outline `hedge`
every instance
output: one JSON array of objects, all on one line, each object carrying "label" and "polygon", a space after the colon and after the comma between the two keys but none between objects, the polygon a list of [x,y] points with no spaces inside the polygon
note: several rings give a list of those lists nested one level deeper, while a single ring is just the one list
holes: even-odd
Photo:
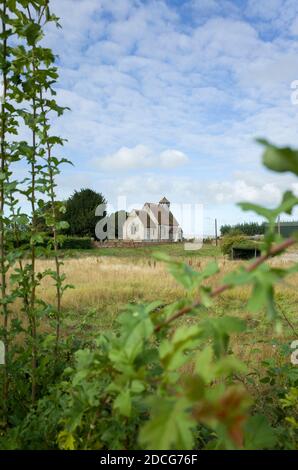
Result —
[{"label": "hedge", "polygon": [[[64,236],[66,237],[61,237],[63,242],[60,242],[60,247],[63,249],[92,249],[92,243],[90,237],[82,237],[68,236],[70,237]],[[9,236],[7,249],[9,249],[11,245],[15,248],[20,246],[24,248],[25,245],[27,245],[29,249],[31,234],[26,233],[26,234],[23,233],[21,238],[18,242],[11,236]],[[53,249],[53,238],[46,234],[42,234],[41,239],[36,241],[36,246],[40,248],[49,249],[47,248]]]},{"label": "hedge", "polygon": [[62,245],[62,249],[91,249],[92,247],[91,238],[89,237],[66,237],[63,242]]}]

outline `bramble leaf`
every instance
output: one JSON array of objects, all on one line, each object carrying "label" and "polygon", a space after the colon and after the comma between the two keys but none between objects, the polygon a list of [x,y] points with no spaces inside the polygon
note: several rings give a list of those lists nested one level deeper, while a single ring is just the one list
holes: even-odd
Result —
[{"label": "bramble leaf", "polygon": [[189,450],[193,448],[194,441],[193,430],[195,426],[195,422],[188,410],[189,404],[187,400],[183,398],[179,399],[174,399],[158,396],[152,400],[151,406],[152,410],[150,419],[142,428],[139,436],[140,444],[150,450]]},{"label": "bramble leaf", "polygon": [[272,449],[277,441],[277,437],[273,430],[269,425],[265,417],[261,415],[250,416],[247,421],[244,428],[244,445],[245,449],[250,450],[255,450]]}]

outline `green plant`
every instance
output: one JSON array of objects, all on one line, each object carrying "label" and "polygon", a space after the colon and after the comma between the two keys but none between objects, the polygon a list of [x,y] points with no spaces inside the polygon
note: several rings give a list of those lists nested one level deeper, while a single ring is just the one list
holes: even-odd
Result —
[{"label": "green plant", "polygon": [[226,255],[230,255],[232,247],[246,241],[247,239],[248,238],[244,235],[240,234],[237,234],[233,235],[225,235],[221,241],[220,246],[222,253]]},{"label": "green plant", "polygon": [[[1,56],[0,64],[4,79],[4,94],[1,109],[1,162],[2,168],[1,179],[1,215],[0,226],[1,248],[1,312],[3,319],[3,327],[0,332],[5,344],[6,363],[4,373],[0,379],[3,386],[3,396],[1,414],[4,426],[8,426],[14,405],[12,397],[19,393],[19,400],[23,400],[23,405],[28,405],[28,388],[31,388],[31,402],[34,406],[44,386],[41,372],[44,336],[38,332],[40,323],[45,316],[50,316],[55,330],[55,345],[52,352],[57,362],[59,353],[60,329],[62,313],[61,304],[62,294],[67,287],[64,283],[64,276],[60,271],[61,264],[58,253],[60,239],[59,230],[66,228],[66,223],[57,219],[55,187],[55,179],[60,170],[60,165],[67,160],[53,155],[55,146],[64,144],[62,139],[50,134],[49,116],[52,112],[61,115],[64,110],[56,103],[54,86],[58,76],[55,64],[55,57],[50,49],[40,46],[47,24],[53,22],[57,24],[57,18],[50,12],[48,0],[29,1],[25,0],[14,1],[4,0],[1,4],[1,15],[2,27],[0,52]],[[46,276],[52,278],[56,287],[56,305],[50,305],[37,295],[37,290],[41,282]],[[47,254],[50,250],[54,250],[55,266],[54,270],[38,271],[36,261],[41,254]],[[39,210],[46,205],[49,210],[46,219],[46,224],[52,236],[45,235],[38,225]],[[19,162],[28,171],[25,180],[18,181],[13,179],[12,163]],[[25,322],[22,323],[13,316],[10,307],[17,300],[21,301]],[[26,141],[11,141],[11,135],[17,134],[18,126],[24,126],[31,137]],[[30,208],[30,214],[23,213],[19,200],[20,195],[27,200]],[[22,346],[17,342],[22,336]],[[20,383],[25,380],[30,385]]]},{"label": "green plant", "polygon": [[106,201],[103,195],[90,189],[82,189],[79,191],[75,191],[73,195],[66,201],[66,206],[65,219],[69,225],[68,233],[71,235],[75,235],[81,237],[95,237],[95,227],[97,222],[101,220],[105,215],[105,211],[103,210],[100,216],[95,215],[96,208],[100,205],[104,209]]},{"label": "green plant", "polygon": [[[59,251],[67,225],[59,216],[64,210],[62,204],[57,214],[55,178],[66,161],[55,156],[56,145],[63,145],[62,139],[50,133],[49,114],[54,112],[60,115],[64,110],[56,104],[54,85],[58,77],[53,52],[41,46],[44,26],[49,22],[57,23],[57,18],[51,14],[48,0],[2,0],[0,14],[2,23],[0,65],[4,80],[4,98],[1,108],[0,238],[1,302],[2,327],[0,333],[5,346],[6,364],[1,370],[2,399],[0,441],[0,448],[45,449],[254,449],[295,448],[297,444],[297,370],[287,357],[264,360],[252,373],[233,351],[232,337],[253,334],[243,319],[225,313],[220,316],[203,315],[215,308],[215,299],[226,291],[246,285],[252,289],[245,308],[252,316],[261,315],[277,334],[281,332],[283,315],[275,299],[275,286],[298,269],[298,264],[280,268],[267,262],[296,243],[296,237],[282,239],[275,231],[275,219],[283,213],[291,214],[298,201],[294,194],[287,190],[277,208],[269,209],[254,204],[240,203],[243,210],[252,211],[266,220],[267,228],[260,257],[228,274],[213,288],[209,282],[221,272],[216,262],[211,262],[203,269],[195,270],[188,264],[181,263],[160,252],[155,257],[164,262],[184,293],[178,301],[166,304],[157,301],[142,305],[129,305],[118,317],[113,331],[103,332],[89,344],[81,344],[70,335],[66,340],[60,336],[63,318],[62,297],[68,286],[62,273]],[[298,152],[288,148],[279,148],[262,140],[265,147],[264,162],[267,167],[279,172],[290,171],[298,176]],[[86,209],[88,222],[82,215],[82,231],[94,229],[94,204],[104,199],[86,191],[78,210]],[[56,291],[56,304],[47,304],[40,288],[44,279],[51,279]],[[12,173],[13,162],[21,162],[28,167],[28,177],[23,181],[14,181]],[[40,256],[54,253],[54,269],[39,270],[37,261]],[[12,142],[8,135],[17,134],[20,122],[30,133],[30,140]],[[30,204],[30,214],[24,214],[19,204],[20,193]],[[13,307],[18,302],[22,307],[23,321],[13,315]],[[39,224],[40,210],[43,214],[47,230],[41,232]],[[82,327],[94,318],[95,311],[90,311]],[[256,389],[262,399],[254,400],[250,388]],[[45,318],[50,329],[42,332],[40,327]],[[268,396],[260,393],[260,386],[269,388]]]},{"label": "green plant", "polygon": [[91,249],[92,247],[91,238],[89,237],[76,237],[66,236],[61,243],[61,247],[64,249]]}]

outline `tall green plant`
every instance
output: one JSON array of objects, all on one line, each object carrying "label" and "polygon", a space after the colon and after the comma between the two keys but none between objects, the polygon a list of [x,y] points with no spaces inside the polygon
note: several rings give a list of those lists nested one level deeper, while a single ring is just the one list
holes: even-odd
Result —
[{"label": "tall green plant", "polygon": [[4,422],[7,418],[7,404],[9,392],[9,366],[10,362],[9,345],[10,341],[9,324],[9,307],[14,300],[14,296],[8,289],[8,273],[15,261],[14,254],[9,252],[8,245],[8,233],[11,227],[11,222],[8,212],[15,204],[15,198],[11,195],[14,191],[16,187],[16,182],[12,178],[12,163],[20,159],[17,150],[17,145],[13,140],[13,136],[17,133],[18,129],[17,110],[13,98],[14,92],[13,75],[13,56],[14,48],[10,43],[12,38],[15,34],[12,27],[11,18],[14,8],[14,4],[8,0],[2,0],[0,11],[1,24],[0,45],[1,94],[0,129],[0,150],[1,154],[0,173],[0,259],[1,281],[1,289],[0,310],[3,322],[0,332],[0,339],[3,339],[5,347],[5,364],[3,367],[3,412]]},{"label": "tall green plant", "polygon": [[[38,396],[38,386],[43,384],[39,382],[40,353],[42,337],[39,333],[39,323],[44,316],[50,316],[55,318],[54,332],[56,337],[52,355],[57,359],[59,348],[62,308],[61,300],[65,287],[58,251],[60,242],[59,231],[67,225],[56,217],[56,178],[65,159],[53,155],[54,146],[64,144],[61,138],[51,135],[49,114],[55,112],[59,116],[65,111],[56,103],[54,86],[58,77],[54,55],[50,49],[41,45],[45,27],[52,22],[58,25],[58,19],[50,12],[48,0],[26,0],[12,1],[8,0],[3,3],[1,15],[2,27],[1,67],[4,79],[4,99],[1,109],[1,187],[1,223],[0,227],[1,263],[1,304],[4,325],[3,336],[6,347],[6,355],[8,359],[8,304],[18,297],[22,300],[22,310],[26,319],[24,323],[12,322],[11,337],[12,341],[19,333],[25,334],[27,346],[21,355],[15,342],[14,350],[20,358],[27,359],[29,350],[31,357],[30,373],[31,389],[31,403],[35,403]],[[38,288],[43,278],[51,276],[56,287],[56,305],[48,305],[38,294]],[[47,223],[52,233],[48,246],[44,249],[44,234],[39,230],[38,219],[40,209],[50,204],[50,214]],[[55,269],[41,272],[37,269],[37,258],[42,252],[46,253],[54,248]],[[23,181],[8,181],[10,174],[8,162],[20,161],[23,167],[27,167],[28,175]],[[10,135],[16,134],[18,124],[32,137],[26,141],[11,142]],[[3,385],[4,389],[4,404],[8,403],[8,361],[4,369]],[[24,214],[18,200],[18,195],[25,196],[29,204],[30,214]],[[19,374],[21,369],[17,365],[16,354],[14,358],[15,369]],[[14,33],[14,47],[7,43]],[[8,296],[8,268],[11,268],[9,277],[10,283]],[[18,379],[12,375],[12,382]]]}]

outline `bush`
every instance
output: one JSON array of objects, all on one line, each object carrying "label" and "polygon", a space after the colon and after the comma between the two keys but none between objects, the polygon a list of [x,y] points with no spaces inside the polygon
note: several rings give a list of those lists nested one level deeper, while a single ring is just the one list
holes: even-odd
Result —
[{"label": "bush", "polygon": [[62,244],[62,249],[91,249],[92,247],[91,238],[87,237],[69,237],[65,238]]},{"label": "bush", "polygon": [[[91,237],[82,237],[60,236],[59,239],[59,243],[62,249],[92,249]],[[30,243],[31,235],[29,232],[23,232],[22,236],[17,240],[16,240],[11,233],[10,236],[7,240],[7,249],[20,248],[25,249],[30,247]],[[53,237],[49,236],[50,235],[44,232],[39,234],[40,235],[38,239],[35,243],[36,247],[40,249],[47,249],[51,251],[53,248]]]},{"label": "bush", "polygon": [[237,245],[246,241],[247,241],[247,237],[244,235],[240,234],[237,234],[233,235],[227,235],[222,239],[221,244],[221,250],[223,254],[228,255],[231,253],[231,250],[233,246]]}]

